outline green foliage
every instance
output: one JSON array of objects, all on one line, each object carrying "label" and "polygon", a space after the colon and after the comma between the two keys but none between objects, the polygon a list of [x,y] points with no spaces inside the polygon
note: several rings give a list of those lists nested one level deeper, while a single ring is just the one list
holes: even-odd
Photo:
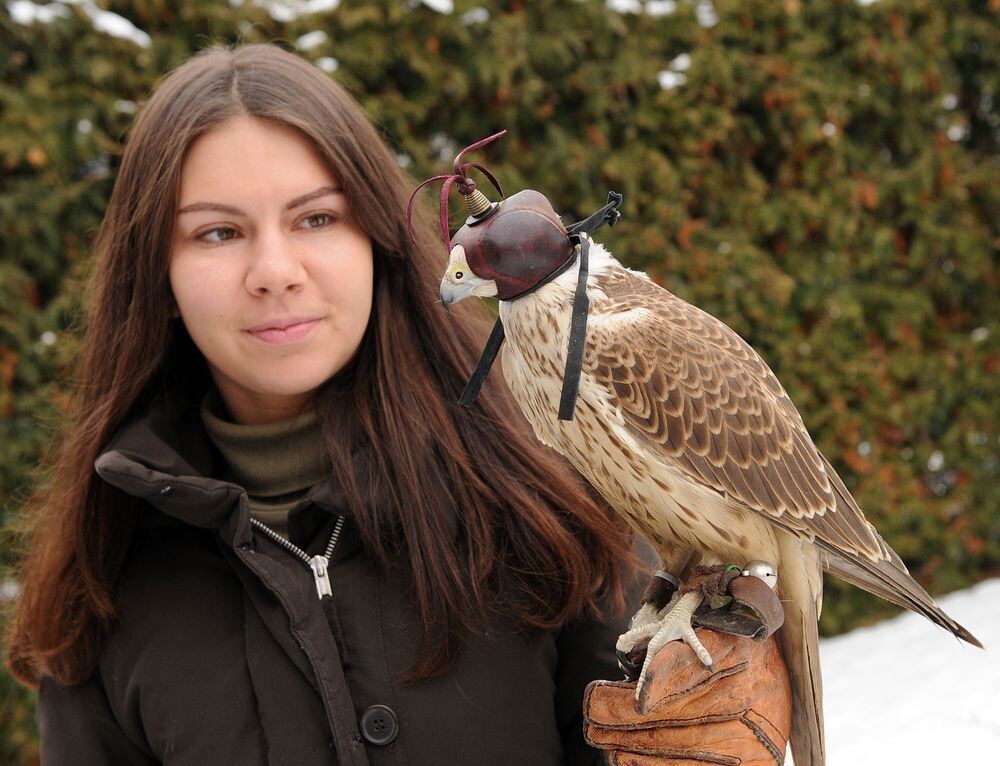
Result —
[{"label": "green foliage", "polygon": [[[119,148],[137,107],[161,75],[207,44],[273,40],[294,48],[303,34],[322,30],[326,36],[303,52],[355,94],[416,178],[444,171],[457,149],[504,127],[510,134],[478,156],[511,191],[530,186],[546,192],[569,221],[601,206],[609,188],[625,193],[624,221],[601,237],[619,258],[730,324],[758,349],[784,383],[814,437],[876,525],[930,592],[951,590],[1000,571],[1000,504],[995,488],[1000,467],[1000,309],[997,264],[1000,39],[993,0],[886,0],[862,7],[851,0],[716,0],[717,24],[701,26],[696,4],[681,0],[669,15],[616,13],[599,0],[459,3],[446,15],[416,2],[344,0],[335,10],[278,21],[256,3],[125,0],[105,5],[149,35],[148,47],[98,31],[84,6],[73,4],[51,21],[19,24],[0,6],[0,403],[0,520],[11,521],[36,480],[41,453],[58,428],[78,347],[81,290],[93,236],[112,186]],[[0,761],[33,763],[29,711],[7,677],[0,679]],[[822,629],[837,632],[892,611],[874,598],[829,581]],[[10,572],[12,534],[6,532],[0,570]]]}]

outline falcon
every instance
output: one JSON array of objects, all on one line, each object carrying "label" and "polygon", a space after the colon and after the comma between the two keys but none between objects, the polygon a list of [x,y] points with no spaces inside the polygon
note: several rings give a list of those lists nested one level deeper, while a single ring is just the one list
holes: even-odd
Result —
[{"label": "falcon", "polygon": [[[767,561],[778,571],[777,592],[786,612],[777,636],[793,687],[792,751],[798,766],[819,766],[825,762],[817,622],[822,604],[822,577],[824,570],[892,602],[919,613],[971,644],[982,646],[973,635],[943,612],[908,572],[900,558],[871,525],[832,466],[817,449],[792,401],[762,358],[727,325],[617,261],[608,250],[588,236],[596,217],[566,229],[543,194],[529,189],[491,204],[468,177],[459,153],[454,175],[471,215],[450,243],[449,263],[439,289],[445,307],[470,296],[499,297],[499,318],[492,345],[502,344],[502,370],[510,391],[539,439],[564,456],[657,551],[667,572],[679,574],[694,557],[704,564]],[[653,637],[648,657],[667,640],[685,639],[707,665],[712,661],[689,626],[695,604],[681,598],[664,614],[645,614],[630,634]],[[616,220],[617,205],[609,205],[602,219]],[[446,209],[442,203],[442,228],[448,241]]]}]

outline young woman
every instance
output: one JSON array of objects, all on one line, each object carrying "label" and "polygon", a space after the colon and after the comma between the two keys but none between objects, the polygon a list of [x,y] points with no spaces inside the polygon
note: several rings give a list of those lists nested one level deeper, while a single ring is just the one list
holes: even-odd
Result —
[{"label": "young woman", "polygon": [[618,677],[612,648],[623,627],[624,565],[631,553],[621,525],[553,454],[538,445],[500,387],[489,388],[470,411],[455,404],[484,336],[474,316],[448,317],[434,301],[444,254],[425,225],[414,246],[406,234],[405,203],[412,186],[356,103],[316,68],[274,46],[246,46],[200,53],[163,80],[131,131],[99,237],[78,394],[49,485],[30,506],[34,529],[10,646],[10,666],[25,683],[38,684],[43,761],[49,764],[598,763],[601,756],[582,742],[581,701],[588,680]]}]

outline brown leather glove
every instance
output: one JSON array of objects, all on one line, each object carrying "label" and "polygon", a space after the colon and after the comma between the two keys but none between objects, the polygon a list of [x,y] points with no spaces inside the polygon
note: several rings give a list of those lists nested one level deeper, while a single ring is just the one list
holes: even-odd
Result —
[{"label": "brown leather glove", "polygon": [[712,673],[681,640],[669,643],[653,658],[644,687],[645,714],[637,711],[634,682],[593,681],[586,688],[584,703],[584,735],[590,746],[607,751],[612,766],[697,766],[705,764],[725,764],[733,766],[772,766],[783,763],[791,720],[791,692],[787,671],[773,636],[761,641],[698,627],[697,634],[715,662]]}]

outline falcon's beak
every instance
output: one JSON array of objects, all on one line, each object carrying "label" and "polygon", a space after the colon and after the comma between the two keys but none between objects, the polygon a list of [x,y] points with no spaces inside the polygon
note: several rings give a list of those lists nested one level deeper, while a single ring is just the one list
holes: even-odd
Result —
[{"label": "falcon's beak", "polygon": [[473,294],[473,290],[478,286],[475,282],[482,283],[486,281],[474,276],[460,284],[456,284],[449,279],[447,272],[441,282],[440,289],[440,295],[442,303],[447,310],[452,304],[456,303]]},{"label": "falcon's beak", "polygon": [[469,296],[489,297],[497,295],[497,289],[494,281],[481,278],[474,274],[467,265],[464,249],[460,244],[452,249],[449,265],[442,279],[440,286],[440,297],[445,309]]}]

